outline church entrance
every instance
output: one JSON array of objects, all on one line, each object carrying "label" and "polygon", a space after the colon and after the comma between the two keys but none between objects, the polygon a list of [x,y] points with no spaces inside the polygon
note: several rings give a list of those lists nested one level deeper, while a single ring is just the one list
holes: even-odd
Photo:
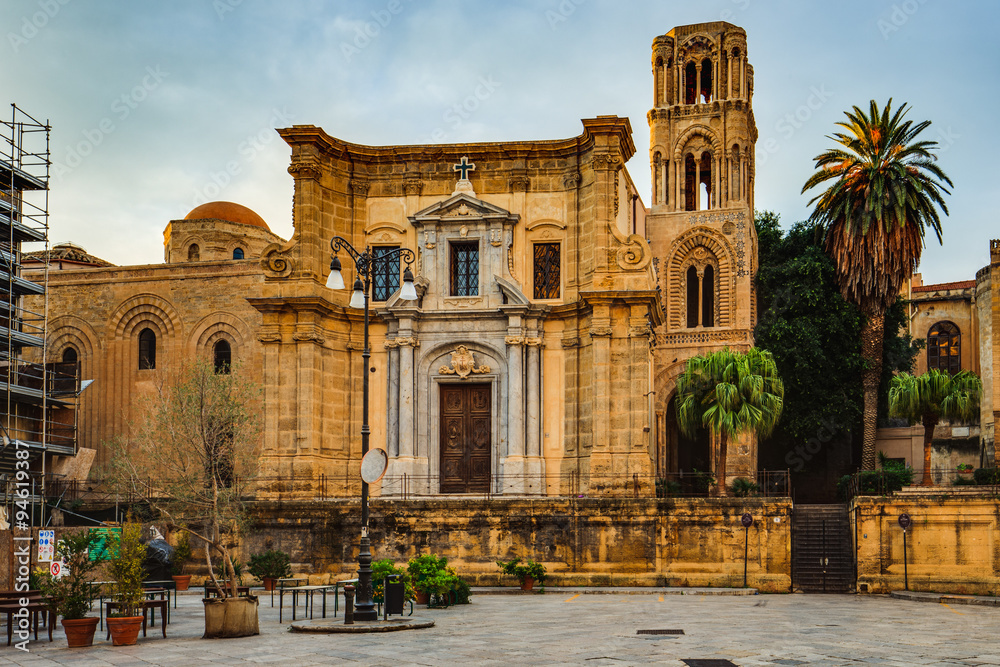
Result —
[{"label": "church entrance", "polygon": [[441,493],[488,493],[490,485],[491,455],[491,384],[440,384],[441,427],[440,432],[440,449]]}]

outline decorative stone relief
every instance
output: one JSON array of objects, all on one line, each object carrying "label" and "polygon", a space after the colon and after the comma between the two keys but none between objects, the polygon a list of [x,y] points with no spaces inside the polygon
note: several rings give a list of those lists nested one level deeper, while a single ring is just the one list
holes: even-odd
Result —
[{"label": "decorative stone relief", "polygon": [[288,253],[282,252],[278,246],[274,245],[265,249],[261,258],[260,264],[267,277],[276,278],[284,278],[289,276],[292,271],[292,262]]},{"label": "decorative stone relief", "polygon": [[510,345],[521,345],[525,343],[525,337],[521,336],[505,336],[505,344]]},{"label": "decorative stone relief", "polygon": [[293,161],[286,171],[296,179],[307,178],[318,180],[321,175],[321,167],[319,161],[308,159],[310,160]]},{"label": "decorative stone relief", "polygon": [[415,179],[411,178],[404,181],[403,188],[405,195],[420,195],[422,191],[423,183],[420,179]]},{"label": "decorative stone relief", "polygon": [[351,179],[349,183],[352,193],[357,196],[363,197],[367,197],[370,187],[369,181],[361,179]]},{"label": "decorative stone relief", "polygon": [[491,245],[495,247],[500,247],[502,240],[502,231],[499,229],[491,229],[489,234],[490,240]]},{"label": "decorative stone relief", "polygon": [[436,244],[436,232],[433,230],[428,230],[424,232],[425,248],[430,249],[435,248]]},{"label": "decorative stone relief", "polygon": [[440,366],[438,373],[447,375],[455,374],[464,380],[471,374],[483,374],[492,372],[490,367],[485,365],[476,366],[474,354],[464,345],[459,345],[455,351],[451,354],[451,366]]}]

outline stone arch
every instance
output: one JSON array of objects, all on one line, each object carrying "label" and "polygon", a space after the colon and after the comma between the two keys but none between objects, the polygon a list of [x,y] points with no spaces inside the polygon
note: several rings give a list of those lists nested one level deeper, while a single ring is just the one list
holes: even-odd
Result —
[{"label": "stone arch", "polygon": [[91,325],[79,317],[71,315],[66,315],[51,319],[48,323],[48,350],[53,358],[60,357],[64,348],[72,344],[80,354],[81,362],[85,359],[92,360],[96,352],[102,350],[101,339]]},{"label": "stone arch", "polygon": [[147,293],[136,295],[128,299],[118,306],[109,319],[108,329],[112,334],[112,340],[125,340],[131,337],[139,325],[150,322],[155,328],[159,338],[164,339],[173,336],[182,329],[182,324],[179,316],[172,304],[158,295]]},{"label": "stone arch", "polygon": [[[715,281],[717,285],[715,304],[715,327],[732,326],[733,310],[733,296],[735,292],[735,254],[726,239],[720,234],[706,227],[696,227],[676,239],[668,252],[661,286],[665,301],[664,308],[667,314],[667,324],[670,329],[686,328],[686,270],[695,261],[711,262],[715,271]],[[696,258],[699,247],[710,257]]]},{"label": "stone arch", "polygon": [[678,138],[675,144],[674,159],[678,161],[682,160],[684,155],[685,149],[689,143],[695,136],[702,136],[710,146],[712,151],[713,157],[718,157],[720,149],[721,143],[712,129],[704,125],[693,125],[683,132]]},{"label": "stone arch", "polygon": [[246,360],[248,351],[246,347],[247,341],[252,339],[250,328],[242,319],[230,313],[222,311],[217,311],[203,318],[195,325],[189,338],[188,345],[189,355],[209,358],[216,342],[221,339],[225,339],[230,343],[234,362]]}]

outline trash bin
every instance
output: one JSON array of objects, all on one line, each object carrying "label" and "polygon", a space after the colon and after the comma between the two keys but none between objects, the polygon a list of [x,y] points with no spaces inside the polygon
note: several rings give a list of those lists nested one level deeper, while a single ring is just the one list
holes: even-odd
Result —
[{"label": "trash bin", "polygon": [[390,575],[384,580],[384,589],[385,617],[392,614],[397,615],[403,615],[404,611],[405,595],[405,585],[399,575]]}]

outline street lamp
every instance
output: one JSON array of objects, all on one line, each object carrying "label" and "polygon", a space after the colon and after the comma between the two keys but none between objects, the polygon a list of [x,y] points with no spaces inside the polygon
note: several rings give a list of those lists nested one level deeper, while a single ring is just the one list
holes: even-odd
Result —
[{"label": "street lamp", "polygon": [[[349,307],[364,310],[363,372],[363,392],[361,437],[362,441],[362,457],[368,453],[370,431],[368,422],[370,357],[369,336],[369,297],[373,271],[380,268],[386,276],[393,262],[402,258],[406,263],[400,297],[405,300],[417,300],[410,266],[415,258],[414,252],[406,248],[394,248],[376,254],[369,245],[360,253],[344,238],[336,235],[330,242],[332,252],[329,276],[325,286],[331,289],[343,289],[345,285],[341,271],[341,263],[338,256],[339,250],[345,250],[354,260],[357,272]],[[367,482],[362,479],[362,503],[361,530],[357,594],[354,617],[358,620],[367,621],[377,620],[378,616],[373,599],[370,540],[368,533],[369,516],[368,499],[369,491]]]}]

